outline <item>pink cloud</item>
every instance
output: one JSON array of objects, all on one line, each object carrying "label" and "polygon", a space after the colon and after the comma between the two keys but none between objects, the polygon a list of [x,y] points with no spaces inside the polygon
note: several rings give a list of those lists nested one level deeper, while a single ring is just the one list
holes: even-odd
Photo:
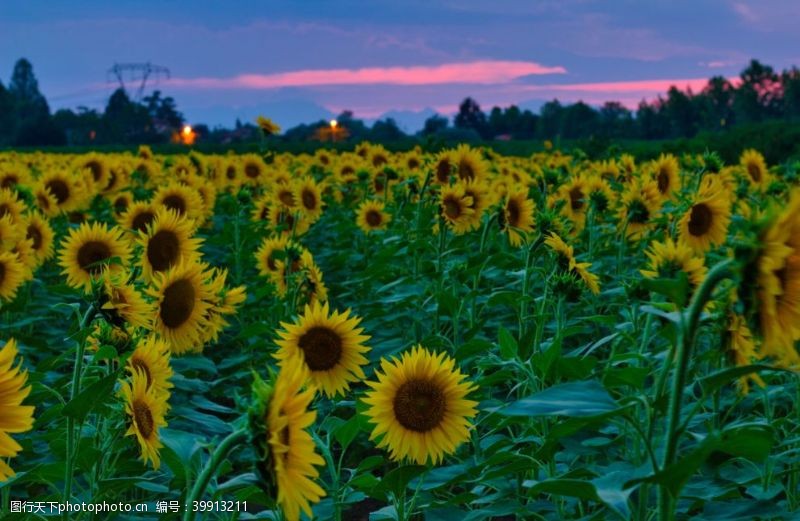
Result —
[{"label": "pink cloud", "polygon": [[543,85],[533,85],[525,87],[525,90],[532,91],[603,93],[615,94],[620,93],[636,93],[665,94],[670,87],[675,86],[683,90],[690,88],[695,92],[701,90],[708,82],[708,78],[691,78],[689,79],[664,79],[590,83]]},{"label": "pink cloud", "polygon": [[334,69],[304,70],[267,74],[244,74],[228,78],[173,78],[167,82],[170,86],[184,88],[209,89],[243,89],[264,90],[291,87],[304,87],[342,85],[371,85],[382,84],[405,85],[478,84],[492,84],[505,83],[527,75],[562,74],[566,73],[566,69],[560,66],[550,67],[531,62],[515,61],[476,61],[465,63],[450,63],[432,66],[415,66],[375,67],[355,69]]}]

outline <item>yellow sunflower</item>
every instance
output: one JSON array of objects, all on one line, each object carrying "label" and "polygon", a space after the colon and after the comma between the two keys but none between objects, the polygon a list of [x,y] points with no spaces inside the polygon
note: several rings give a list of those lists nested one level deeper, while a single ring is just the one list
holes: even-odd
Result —
[{"label": "yellow sunflower", "polygon": [[0,252],[5,251],[9,251],[15,247],[19,239],[20,231],[13,221],[10,215],[0,217]]},{"label": "yellow sunflower", "polygon": [[304,388],[306,372],[300,367],[298,359],[288,363],[282,368],[271,386],[257,378],[253,383],[254,402],[250,415],[256,452],[261,460],[257,468],[267,483],[270,492],[282,510],[287,521],[299,521],[301,511],[311,518],[311,505],[325,496],[325,491],[314,481],[320,476],[316,466],[324,466],[324,460],[315,450],[315,444],[307,429],[315,423],[316,411],[308,407],[316,394],[313,387]]},{"label": "yellow sunflower", "polygon": [[176,212],[166,208],[160,208],[156,213],[155,219],[147,227],[146,233],[139,232],[138,244],[142,247],[141,263],[142,269],[142,276],[145,281],[150,281],[154,273],[166,271],[183,260],[189,263],[199,260],[199,248],[202,243],[202,239],[194,238],[194,223]]},{"label": "yellow sunflower", "polygon": [[626,230],[627,237],[636,240],[642,238],[653,225],[653,221],[659,214],[661,207],[661,198],[656,184],[652,181],[644,181],[635,177],[628,185],[620,200],[619,217],[619,225]]},{"label": "yellow sunflower", "polygon": [[655,182],[659,193],[662,199],[668,199],[676,192],[680,190],[681,184],[679,174],[679,166],[677,158],[670,154],[661,154],[659,158],[653,161],[651,165],[653,179]]},{"label": "yellow sunflower", "polygon": [[445,455],[453,453],[459,445],[469,438],[470,419],[476,415],[477,402],[466,399],[467,394],[475,389],[474,385],[464,380],[466,376],[455,367],[455,360],[443,353],[435,354],[420,346],[416,346],[412,351],[403,353],[400,359],[381,359],[381,372],[376,370],[377,382],[367,381],[371,389],[363,400],[368,406],[366,414],[374,425],[370,439],[380,438],[377,447],[387,447],[392,460],[407,459],[423,465],[430,460],[435,464],[441,461]]},{"label": "yellow sunflower", "polygon": [[294,184],[294,200],[298,202],[299,209],[303,212],[310,223],[316,222],[322,214],[323,208],[322,194],[319,186],[309,176]]},{"label": "yellow sunflower", "polygon": [[573,247],[566,244],[558,234],[551,232],[544,242],[556,255],[557,266],[561,272],[570,276],[570,280],[580,279],[593,294],[598,294],[600,289],[598,276],[588,271],[592,264],[588,262],[577,262],[574,254]]},{"label": "yellow sunflower", "polygon": [[[756,341],[742,316],[731,313],[727,330],[727,338],[726,346],[728,355],[736,366],[747,366],[759,362],[763,357],[759,352]],[[739,379],[739,387],[744,395],[749,392],[749,386],[750,380],[763,388],[766,385],[757,373],[752,373]]]},{"label": "yellow sunflower", "polygon": [[698,253],[703,253],[721,244],[725,241],[731,217],[730,200],[724,191],[706,191],[698,194],[692,205],[681,218],[678,224],[678,232],[680,240]]},{"label": "yellow sunflower", "polygon": [[140,446],[142,459],[145,464],[152,462],[153,468],[158,469],[160,465],[159,449],[163,446],[160,440],[159,429],[166,427],[167,423],[164,416],[166,412],[168,395],[159,391],[153,386],[148,387],[148,377],[144,371],[135,369],[130,382],[123,381],[121,387],[121,394],[125,402],[125,412],[129,417],[130,425],[125,434],[135,436]]},{"label": "yellow sunflower", "polygon": [[472,214],[468,216],[468,222],[470,230],[478,229],[481,225],[483,215],[486,209],[495,202],[487,183],[480,179],[471,179],[463,181],[461,180],[457,183],[462,186],[466,197],[471,198],[471,206]]},{"label": "yellow sunflower", "polygon": [[67,275],[67,283],[71,286],[89,292],[93,281],[106,271],[115,274],[123,271],[128,264],[130,253],[129,243],[122,236],[122,231],[116,227],[109,227],[102,223],[96,223],[90,224],[84,223],[79,228],[70,230],[69,237],[62,241],[59,257],[59,263],[63,269],[62,273]]},{"label": "yellow sunflower", "polygon": [[278,235],[269,237],[264,239],[261,245],[255,254],[260,275],[269,276],[278,271],[278,257],[283,255],[290,241],[288,236],[284,235]]},{"label": "yellow sunflower", "polygon": [[769,179],[769,172],[763,155],[754,149],[748,149],[743,152],[740,158],[740,165],[745,170],[749,183],[757,187],[763,188],[768,185]]},{"label": "yellow sunflower", "polygon": [[704,257],[695,255],[694,251],[688,246],[681,242],[677,242],[668,237],[664,242],[654,241],[645,253],[649,261],[646,269],[640,271],[643,276],[650,279],[663,278],[674,278],[679,271],[685,273],[690,284],[695,288],[701,284],[707,272]]},{"label": "yellow sunflower", "polygon": [[508,234],[509,242],[513,247],[518,247],[525,241],[528,234],[533,231],[535,223],[534,214],[534,202],[528,198],[527,190],[523,188],[513,188],[506,194],[504,206],[501,209],[499,215],[501,229]]},{"label": "yellow sunflower", "polygon": [[159,189],[153,197],[153,203],[156,208],[162,206],[173,210],[179,214],[193,220],[198,220],[202,215],[204,208],[203,202],[196,189],[177,182],[173,182],[166,186]]},{"label": "yellow sunflower", "polygon": [[434,162],[433,169],[433,174],[431,180],[432,183],[442,185],[448,185],[456,167],[453,155],[453,151],[445,150],[438,155]]},{"label": "yellow sunflower", "polygon": [[9,217],[12,223],[19,223],[26,208],[25,203],[17,197],[17,192],[9,188],[0,188],[0,218]]},{"label": "yellow sunflower", "polygon": [[[41,209],[50,216],[54,212],[67,212],[76,209],[80,202],[78,194],[79,188],[74,178],[68,174],[58,171],[48,171],[40,178],[39,183],[43,190],[52,196],[52,200],[44,201],[47,196],[37,197]],[[50,204],[53,199],[55,203],[55,207],[53,209],[42,207]]]},{"label": "yellow sunflower", "polygon": [[34,406],[20,405],[30,392],[31,388],[27,383],[27,372],[21,370],[22,359],[16,364],[18,351],[15,339],[9,339],[0,352],[0,407],[0,483],[15,475],[7,460],[16,456],[22,448],[9,434],[21,433],[31,430],[33,423]]},{"label": "yellow sunflower", "polygon": [[559,197],[565,201],[561,211],[564,216],[572,222],[575,231],[580,232],[585,225],[586,213],[589,207],[588,189],[586,181],[582,175],[575,175],[566,183],[561,186],[559,190]]},{"label": "yellow sunflower", "polygon": [[348,391],[351,383],[365,378],[362,368],[368,361],[363,355],[370,350],[364,343],[369,339],[358,326],[361,319],[350,315],[349,309],[341,313],[337,311],[331,312],[327,303],[316,302],[305,306],[304,314],[292,324],[280,323],[284,329],[277,332],[280,338],[277,342],[279,349],[275,356],[283,367],[288,359],[298,358],[303,362],[302,366],[308,370],[312,383],[330,397],[338,394],[343,395]]},{"label": "yellow sunflower", "polygon": [[379,200],[367,200],[362,203],[357,210],[356,223],[361,230],[365,233],[369,233],[380,230],[385,230],[391,220],[391,215],[385,211],[385,204]]},{"label": "yellow sunflower", "polygon": [[474,180],[478,181],[482,180],[486,177],[488,169],[488,165],[484,159],[480,150],[470,148],[469,145],[463,144],[457,147],[452,156],[456,174],[459,180],[466,181]]},{"label": "yellow sunflower", "polygon": [[123,272],[115,275],[107,274],[104,278],[103,304],[101,308],[109,318],[111,323],[118,327],[123,327],[125,323],[135,327],[149,328],[151,323],[153,310],[151,305],[147,302],[133,285],[126,283],[127,274]]},{"label": "yellow sunflower", "polygon": [[273,135],[279,133],[281,129],[279,125],[275,124],[272,120],[263,116],[257,116],[256,123],[263,133],[267,136]]},{"label": "yellow sunflower", "polygon": [[24,224],[26,232],[26,239],[30,242],[33,253],[40,264],[52,257],[54,253],[54,233],[49,221],[36,211],[33,211],[25,215]]},{"label": "yellow sunflower", "polygon": [[439,197],[441,213],[449,227],[457,234],[462,234],[470,230],[472,226],[471,222],[471,218],[474,213],[472,209],[473,202],[471,197],[467,196],[462,185],[458,184],[451,186],[442,186]]},{"label": "yellow sunflower", "polygon": [[245,154],[240,159],[242,172],[246,181],[251,184],[258,185],[266,179],[266,175],[267,169],[266,165],[261,157],[255,154]]},{"label": "yellow sunflower", "polygon": [[203,328],[207,325],[206,317],[212,296],[206,283],[203,264],[195,262],[189,263],[181,262],[165,272],[159,272],[154,275],[153,286],[146,291],[155,301],[155,310],[152,326],[154,331],[169,344],[173,354],[182,354],[188,351],[202,351]]},{"label": "yellow sunflower", "polygon": [[[170,365],[170,353],[168,344],[155,336],[151,335],[140,340],[127,362],[127,369],[132,378],[137,371],[144,373],[147,390],[154,388],[158,394],[169,393],[173,385],[170,381],[173,375],[173,371]],[[165,399],[164,404],[168,405]]]},{"label": "yellow sunflower", "polygon": [[147,227],[155,221],[156,211],[150,202],[143,201],[139,201],[131,204],[124,213],[121,214],[118,221],[120,226],[125,229],[134,232],[147,232]]}]

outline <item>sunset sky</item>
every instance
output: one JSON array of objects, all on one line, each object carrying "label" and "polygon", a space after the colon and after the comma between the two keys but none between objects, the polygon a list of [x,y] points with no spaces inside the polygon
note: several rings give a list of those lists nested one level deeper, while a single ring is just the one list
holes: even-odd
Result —
[{"label": "sunset sky", "polygon": [[172,76],[155,87],[174,97],[189,122],[231,126],[236,118],[252,121],[258,113],[270,116],[286,127],[350,109],[364,119],[393,114],[411,131],[425,116],[409,114],[428,109],[451,115],[465,96],[472,96],[485,108],[514,103],[535,109],[548,99],[594,103],[615,99],[633,107],[641,100],[664,92],[672,84],[699,89],[710,75],[736,76],[752,57],[781,69],[800,63],[800,1],[686,1],[568,0],[546,1],[478,0],[332,1],[314,0],[292,1],[130,0],[102,1],[6,0],[0,2],[0,79],[6,86],[16,58],[29,58],[52,109],[82,106],[101,108],[116,85],[106,71],[116,62],[150,62],[168,67]]}]

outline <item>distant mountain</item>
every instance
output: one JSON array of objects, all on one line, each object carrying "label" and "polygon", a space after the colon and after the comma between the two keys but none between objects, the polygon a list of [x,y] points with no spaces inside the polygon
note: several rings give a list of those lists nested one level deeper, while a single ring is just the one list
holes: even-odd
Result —
[{"label": "distant mountain", "polygon": [[253,123],[258,115],[263,115],[278,123],[284,130],[301,124],[313,123],[321,119],[327,120],[336,116],[325,108],[310,101],[302,100],[294,100],[290,101],[275,101],[234,107],[221,105],[205,106],[194,106],[188,105],[181,107],[189,123],[203,123],[211,127],[220,126],[232,129],[237,118],[243,123]]}]

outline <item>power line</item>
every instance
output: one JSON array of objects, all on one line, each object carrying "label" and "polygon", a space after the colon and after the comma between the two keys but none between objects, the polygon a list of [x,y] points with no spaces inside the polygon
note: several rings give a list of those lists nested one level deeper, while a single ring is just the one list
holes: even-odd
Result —
[{"label": "power line", "polygon": [[116,63],[107,71],[107,82],[112,75],[118,80],[120,86],[124,91],[129,92],[129,90],[126,86],[126,80],[129,85],[138,83],[138,88],[135,96],[136,102],[141,100],[147,84],[148,80],[153,79],[157,83],[161,77],[170,78],[170,70],[165,67],[148,62],[144,63]]}]

